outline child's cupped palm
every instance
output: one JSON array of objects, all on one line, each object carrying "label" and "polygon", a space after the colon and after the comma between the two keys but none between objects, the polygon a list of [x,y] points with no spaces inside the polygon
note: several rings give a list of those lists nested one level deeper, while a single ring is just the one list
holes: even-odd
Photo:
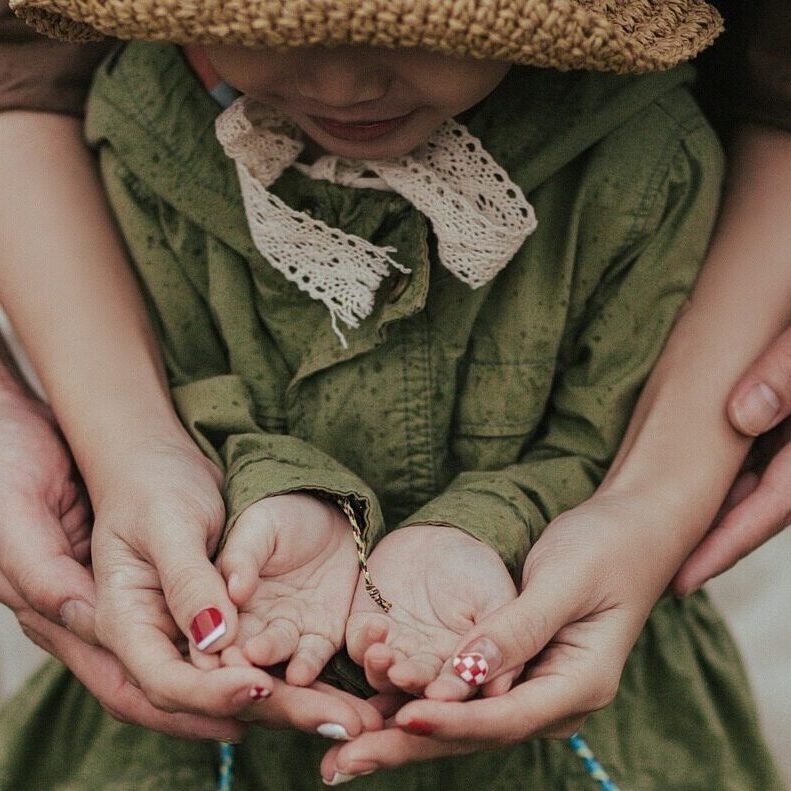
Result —
[{"label": "child's cupped palm", "polygon": [[286,681],[301,686],[311,684],[332,656],[340,649],[358,574],[358,561],[351,528],[347,519],[334,505],[307,494],[298,493],[265,498],[248,507],[237,520],[218,559],[218,565],[228,584],[229,595],[239,609],[239,630],[235,644],[251,664],[267,667],[287,662]]},{"label": "child's cupped palm", "polygon": [[[392,606],[386,615],[359,582],[346,628],[347,648],[352,659],[364,667],[369,684],[381,692],[400,690],[413,694],[421,694],[451,660],[461,638],[478,621],[517,596],[515,586],[502,560],[491,548],[456,528],[432,525],[414,525],[391,532],[375,547],[368,561],[373,581]],[[473,691],[459,680],[458,698]]]}]

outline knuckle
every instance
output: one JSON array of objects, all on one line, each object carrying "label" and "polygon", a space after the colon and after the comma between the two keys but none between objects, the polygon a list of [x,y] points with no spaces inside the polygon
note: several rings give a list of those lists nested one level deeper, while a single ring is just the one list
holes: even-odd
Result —
[{"label": "knuckle", "polygon": [[782,400],[787,404],[791,401],[791,330],[785,332],[769,350],[766,355],[759,360],[755,367],[756,374],[777,391]]}]

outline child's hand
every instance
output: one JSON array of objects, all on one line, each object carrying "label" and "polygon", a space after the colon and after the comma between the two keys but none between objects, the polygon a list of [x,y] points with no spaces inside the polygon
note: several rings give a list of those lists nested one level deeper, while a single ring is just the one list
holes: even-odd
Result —
[{"label": "child's hand", "polygon": [[[369,684],[383,692],[399,689],[414,694],[422,693],[449,663],[460,637],[472,628],[480,619],[515,597],[516,590],[508,571],[497,554],[486,545],[455,528],[429,525],[413,525],[390,533],[375,548],[369,560],[369,568],[374,582],[392,606],[388,614],[383,613],[370,598],[361,582],[358,586],[346,631],[347,648],[351,657],[364,667]],[[456,676],[456,684],[450,695],[461,698],[469,696],[471,688]]]},{"label": "child's hand", "polygon": [[297,493],[266,498],[248,507],[237,520],[217,563],[227,582],[229,594],[239,610],[239,632],[234,647],[224,651],[223,660],[227,665],[239,662],[239,653],[251,664],[266,667],[288,661],[285,678],[290,684],[304,686],[312,683],[329,660],[340,648],[358,573],[358,561],[351,527],[348,520],[336,506],[307,494]]}]

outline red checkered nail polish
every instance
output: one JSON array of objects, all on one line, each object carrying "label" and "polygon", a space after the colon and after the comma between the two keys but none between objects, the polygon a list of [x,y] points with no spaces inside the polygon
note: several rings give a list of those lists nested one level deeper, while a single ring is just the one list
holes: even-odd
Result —
[{"label": "red checkered nail polish", "polygon": [[190,626],[190,632],[198,650],[204,650],[225,634],[226,630],[226,625],[222,614],[217,608],[209,607],[198,613],[193,620]]},{"label": "red checkered nail polish", "polygon": [[487,661],[483,655],[479,653],[471,653],[467,654],[461,654],[453,658],[453,667],[456,674],[469,685],[474,686],[479,686],[484,684],[489,673],[489,666]]},{"label": "red checkered nail polish", "polygon": [[430,736],[433,732],[433,727],[428,723],[422,720],[417,719],[413,719],[401,727],[401,729],[411,734],[419,736]]}]

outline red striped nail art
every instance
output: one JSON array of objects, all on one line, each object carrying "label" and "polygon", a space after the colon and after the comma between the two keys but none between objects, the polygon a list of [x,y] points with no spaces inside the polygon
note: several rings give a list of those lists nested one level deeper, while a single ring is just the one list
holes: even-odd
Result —
[{"label": "red striped nail art", "polygon": [[193,620],[190,627],[190,631],[197,648],[203,651],[226,633],[226,625],[222,614],[217,608],[209,607],[198,613]]}]

